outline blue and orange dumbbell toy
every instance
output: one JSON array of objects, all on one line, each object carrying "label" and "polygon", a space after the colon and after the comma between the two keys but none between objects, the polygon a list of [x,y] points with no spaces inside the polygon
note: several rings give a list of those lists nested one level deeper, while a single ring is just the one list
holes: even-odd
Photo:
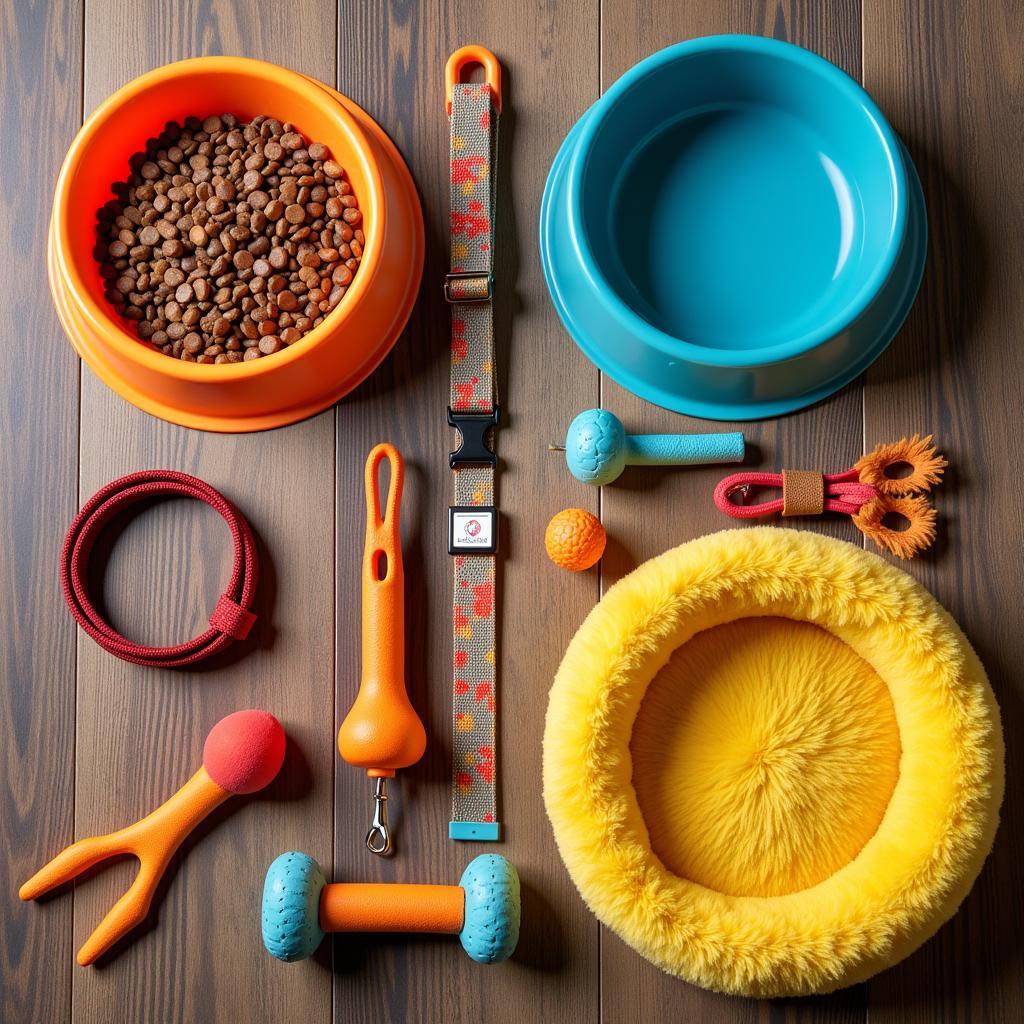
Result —
[{"label": "blue and orange dumbbell toy", "polygon": [[301,852],[286,852],[270,865],[265,881],[262,909],[262,935],[267,951],[280,960],[291,962],[310,957],[328,932],[405,932],[458,934],[465,952],[478,963],[490,964],[506,960],[516,949],[520,924],[520,882],[514,865],[498,854],[479,855],[466,866],[458,885],[327,883],[318,862]]}]

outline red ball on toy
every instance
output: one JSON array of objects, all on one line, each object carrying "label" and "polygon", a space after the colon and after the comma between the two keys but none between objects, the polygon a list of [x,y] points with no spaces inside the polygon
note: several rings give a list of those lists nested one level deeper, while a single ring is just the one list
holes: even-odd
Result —
[{"label": "red ball on toy", "polygon": [[252,709],[235,712],[218,721],[208,734],[203,751],[203,762],[209,776],[223,789],[235,794],[249,794],[262,789],[272,781],[279,771],[284,760],[286,740],[283,728],[277,718],[263,710]]}]

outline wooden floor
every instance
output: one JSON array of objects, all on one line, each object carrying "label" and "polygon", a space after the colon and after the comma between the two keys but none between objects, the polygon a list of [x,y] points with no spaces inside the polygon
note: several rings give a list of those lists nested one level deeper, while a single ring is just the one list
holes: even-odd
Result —
[{"label": "wooden floor", "polygon": [[[384,1022],[783,1021],[890,1024],[1024,1021],[1022,760],[1024,632],[1021,622],[1024,334],[1024,8],[1014,0],[792,0],[578,0],[556,3],[384,0],[0,0],[0,235],[6,284],[0,292],[0,617],[3,623],[0,753],[1,1020],[8,1022]],[[942,542],[911,569],[957,617],[986,664],[1003,711],[1009,750],[1007,801],[995,851],[960,914],[915,956],[869,983],[823,999],[761,1003],[713,996],[662,975],[597,924],[574,891],[553,844],[540,796],[541,730],[547,690],[566,643],[604,587],[642,559],[724,524],[709,500],[720,471],[631,471],[601,494],[575,483],[546,448],[575,412],[603,401],[634,431],[687,430],[691,422],[643,403],[598,374],[564,335],[542,285],[536,227],[541,190],[556,147],[585,108],[631,64],[667,43],[712,32],[748,32],[788,39],[822,53],[865,84],[907,142],[922,177],[930,217],[930,253],[922,294],[895,344],[862,380],[805,413],[745,427],[765,466],[847,467],[867,444],[933,430],[955,467],[941,493]],[[406,333],[385,365],[333,411],[269,434],[230,438],[188,431],[148,417],[114,395],[78,362],[52,314],[42,250],[54,176],[82,117],[130,77],[175,58],[237,52],[276,61],[334,84],[379,119],[411,164],[425,206],[429,249],[421,299]],[[447,129],[441,94],[444,57],[469,40],[491,46],[506,67],[498,254],[500,377],[508,418],[500,439],[507,532],[502,566],[501,771],[507,855],[519,866],[524,886],[523,940],[512,963],[483,970],[446,939],[338,938],[310,962],[283,966],[262,952],[257,915],[264,868],[283,849],[304,849],[345,880],[455,881],[471,851],[448,842],[449,575],[444,533],[450,483],[446,462],[447,314],[441,295],[447,216]],[[258,532],[264,565],[258,637],[245,656],[194,674],[140,670],[109,657],[77,631],[61,600],[56,567],[62,536],[77,507],[105,481],[140,467],[170,467],[199,475],[233,498]],[[428,722],[429,753],[398,790],[399,857],[384,863],[363,851],[368,782],[336,757],[334,736],[357,685],[362,461],[373,442],[393,440],[409,459],[405,526],[411,695]],[[132,876],[125,861],[36,906],[18,903],[16,886],[72,838],[122,826],[158,804],[198,766],[204,732],[226,712],[260,705],[280,716],[292,740],[285,772],[264,795],[224,806],[176,858],[152,921],[98,968],[76,968],[73,953]],[[134,637],[164,643],[198,630],[227,573],[227,536],[212,511],[173,501],[136,517],[110,557],[106,599],[117,622]],[[557,573],[543,559],[541,537],[549,515],[570,503],[599,509],[613,539],[602,576]],[[818,528],[856,540],[849,522],[827,521]]]}]

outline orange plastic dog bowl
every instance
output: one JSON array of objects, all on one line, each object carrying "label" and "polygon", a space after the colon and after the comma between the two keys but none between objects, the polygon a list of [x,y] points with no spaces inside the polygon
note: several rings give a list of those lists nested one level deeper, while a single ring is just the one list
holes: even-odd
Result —
[{"label": "orange plastic dog bowl", "polygon": [[[362,109],[334,90],[310,78],[272,64],[246,58],[210,57],[182,61],[148,72],[117,91],[90,116],[71,145],[58,178],[48,241],[48,267],[51,290],[61,323],[80,356],[105,383],[145,412],[188,427],[225,432],[255,431],[292,423],[327,408],[363,381],[392,348],[412,312],[422,273],[424,241],[422,213],[413,180],[394,144]],[[238,364],[200,365],[172,359],[141,342],[104,299],[102,280],[93,256],[96,211],[111,195],[110,184],[125,177],[129,158],[169,120],[231,112],[245,120],[261,113],[291,122],[310,140],[325,143],[345,169],[364,216],[365,243],[361,266],[344,298],[322,323],[299,341],[268,358]]]}]

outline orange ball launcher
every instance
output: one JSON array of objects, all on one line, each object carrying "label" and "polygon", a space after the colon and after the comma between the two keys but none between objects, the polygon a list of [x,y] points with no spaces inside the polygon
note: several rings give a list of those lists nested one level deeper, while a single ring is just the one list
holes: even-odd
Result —
[{"label": "orange ball launcher", "polygon": [[[401,550],[399,512],[405,470],[400,453],[391,444],[379,444],[370,452],[365,465],[365,486],[367,517],[362,567],[362,679],[357,697],[338,732],[339,753],[348,763],[363,768],[374,782],[374,815],[365,841],[370,852],[385,856],[393,849],[386,811],[386,779],[394,777],[397,770],[417,763],[425,751],[426,737],[424,727],[408,699],[405,683],[404,652],[404,574]],[[385,513],[381,512],[379,467],[386,458],[391,469]]]},{"label": "orange ball launcher", "polygon": [[141,866],[130,888],[113,906],[77,953],[77,962],[84,967],[93,963],[146,917],[161,877],[181,843],[198,824],[231,795],[252,793],[266,786],[278,774],[285,754],[285,734],[277,719],[263,710],[246,710],[229,715],[216,724],[206,738],[202,767],[168,800],[140,821],[113,833],[81,839],[65,849],[21,886],[19,893],[21,900],[33,900],[106,859],[125,854],[135,855]]}]

